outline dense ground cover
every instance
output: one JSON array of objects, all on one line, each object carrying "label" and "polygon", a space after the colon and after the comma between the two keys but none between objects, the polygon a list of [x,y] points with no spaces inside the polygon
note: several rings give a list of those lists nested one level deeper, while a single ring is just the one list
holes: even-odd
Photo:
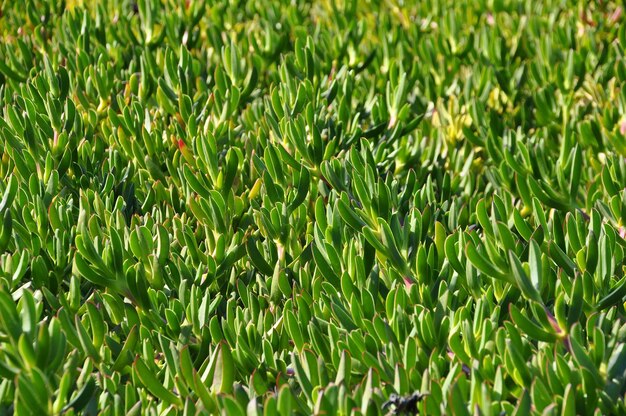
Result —
[{"label": "dense ground cover", "polygon": [[161,0],[79,2],[29,0],[1,3],[0,25],[0,414],[249,414],[453,414],[625,414],[626,372],[625,277],[626,165],[626,27],[619,2],[482,0],[478,1],[185,1]]}]

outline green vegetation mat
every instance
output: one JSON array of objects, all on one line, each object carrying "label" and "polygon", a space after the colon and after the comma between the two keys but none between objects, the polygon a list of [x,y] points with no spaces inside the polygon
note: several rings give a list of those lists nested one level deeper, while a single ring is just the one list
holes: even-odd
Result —
[{"label": "green vegetation mat", "polygon": [[626,414],[626,81],[624,5],[614,1],[525,0],[438,1],[120,0],[88,1],[3,0],[0,11],[0,415],[336,415],[418,414],[427,415],[564,415]]}]

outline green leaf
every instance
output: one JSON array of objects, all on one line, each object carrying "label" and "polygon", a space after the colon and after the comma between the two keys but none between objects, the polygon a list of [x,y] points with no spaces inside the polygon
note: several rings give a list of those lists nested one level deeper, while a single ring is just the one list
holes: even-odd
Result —
[{"label": "green leaf", "polygon": [[116,371],[122,371],[123,368],[128,365],[133,361],[133,355],[138,339],[139,331],[137,325],[133,325],[130,330],[127,336],[123,346],[113,364],[112,368]]},{"label": "green leaf", "polygon": [[19,316],[15,304],[9,295],[3,291],[0,290],[0,323],[2,326],[2,330],[10,336],[13,342],[17,343],[18,340],[22,331]]},{"label": "green leaf", "polygon": [[457,250],[455,246],[457,238],[457,234],[452,234],[447,237],[444,244],[445,250],[445,254],[446,258],[455,271],[460,275],[465,275],[465,269],[461,263],[457,256]]},{"label": "green leaf", "polygon": [[18,401],[32,414],[47,414],[47,392],[44,385],[41,383],[37,383],[36,378],[37,371],[33,373],[31,378],[26,373],[22,372],[17,378],[16,387],[16,401]]},{"label": "green leaf", "polygon": [[475,267],[484,274],[490,277],[507,282],[512,283],[514,279],[512,279],[503,272],[499,270],[494,266],[480,253],[478,251],[472,242],[468,242],[465,249],[466,253],[468,259],[472,264]]},{"label": "green leaf", "polygon": [[407,261],[404,259],[399,250],[393,233],[392,233],[391,229],[384,219],[379,217],[378,221],[381,227],[381,238],[383,245],[385,248],[385,252],[392,262],[392,263],[401,273],[406,274],[410,273],[408,268]]},{"label": "green leaf", "polygon": [[539,246],[535,240],[531,238],[530,242],[529,255],[530,279],[533,287],[540,291],[543,286],[543,267],[541,257],[541,251]]},{"label": "green leaf", "polygon": [[24,82],[27,80],[27,76],[23,75],[9,67],[5,61],[4,60],[0,60],[0,72],[6,76],[7,77],[15,81],[20,82]]},{"label": "green leaf", "polygon": [[230,348],[226,342],[221,342],[217,347],[215,359],[215,368],[213,378],[212,387],[213,391],[221,393],[232,393],[233,389],[233,385],[235,378],[235,369],[233,357]]},{"label": "green leaf", "polygon": [[302,365],[301,356],[293,352],[291,361],[293,365],[295,375],[299,385],[308,400],[312,401],[313,386],[309,377],[308,373]]},{"label": "green leaf", "polygon": [[555,263],[560,267],[561,267],[566,274],[574,279],[576,272],[576,266],[572,260],[567,256],[555,242],[549,242],[549,252],[550,256]]},{"label": "green leaf", "polygon": [[310,181],[310,175],[308,169],[302,165],[300,172],[299,179],[297,185],[297,191],[296,196],[290,205],[290,210],[292,211],[299,206],[304,202],[307,196],[309,191]]},{"label": "green leaf", "polygon": [[5,189],[1,200],[0,201],[0,213],[4,214],[11,206],[15,198],[18,188],[18,180],[15,175],[11,175],[8,181],[8,183]]},{"label": "green leaf", "polygon": [[79,412],[87,406],[90,401],[94,400],[95,396],[96,388],[96,384],[93,378],[90,377],[87,381],[75,395],[71,401],[63,408],[62,413],[67,412],[70,408],[77,412]]},{"label": "green leaf", "polygon": [[341,352],[341,356],[339,364],[337,368],[337,375],[335,381],[336,384],[343,384],[346,386],[350,386],[351,375],[352,361],[350,354],[346,349]]},{"label": "green leaf", "polygon": [[516,416],[522,416],[531,414],[531,409],[532,403],[531,398],[529,392],[525,389],[521,397],[518,402],[513,415]]},{"label": "green leaf", "polygon": [[513,251],[508,251],[509,259],[516,282],[518,286],[522,292],[528,299],[533,300],[539,303],[543,303],[541,296],[537,288],[533,284],[526,274],[523,268],[521,263]]},{"label": "green leaf", "polygon": [[467,400],[464,396],[457,381],[451,387],[449,395],[449,401],[451,413],[454,415],[470,416],[470,413],[467,407]]},{"label": "green leaf", "polygon": [[611,307],[623,301],[626,296],[626,276],[620,279],[611,290],[607,295],[600,299],[596,305],[596,309],[600,311]]},{"label": "green leaf", "polygon": [[570,179],[570,185],[569,194],[573,204],[574,202],[575,204],[581,177],[581,173],[583,166],[582,156],[582,152],[579,145],[576,145],[571,151],[573,156],[571,164]]},{"label": "green leaf", "polygon": [[533,322],[524,315],[515,305],[511,304],[509,307],[511,317],[516,325],[532,339],[539,341],[554,343],[558,338],[555,333],[548,332],[538,325]]},{"label": "green leaf", "polygon": [[284,315],[284,320],[286,324],[289,334],[291,338],[294,342],[299,352],[303,350],[304,344],[304,339],[298,321],[292,311],[289,310],[285,310]]},{"label": "green leaf", "polygon": [[563,395],[563,404],[561,410],[561,415],[565,416],[570,415],[576,414],[576,388],[570,383],[565,387],[565,391]]},{"label": "green leaf", "polygon": [[79,341],[84,353],[96,362],[100,362],[100,357],[98,352],[93,343],[92,339],[88,334],[80,319],[78,315],[76,315],[74,320],[75,322],[76,332],[78,336]]},{"label": "green leaf", "polygon": [[[576,338],[575,336],[570,335],[568,338],[571,348],[571,352],[577,364],[581,367],[589,371],[593,378],[596,383],[596,386],[600,386],[602,382],[602,379],[599,372],[597,367],[594,365],[592,360]],[[576,328],[572,328],[571,332],[575,332]]]},{"label": "green leaf", "polygon": [[142,358],[137,357],[133,365],[134,372],[136,376],[151,394],[160,400],[162,400],[167,403],[175,406],[182,407],[182,399],[167,389],[163,385],[152,372],[148,366],[144,362]]},{"label": "green leaf", "polygon": [[273,269],[267,262],[257,248],[254,238],[250,237],[246,243],[246,251],[250,260],[255,268],[260,272],[268,276],[273,274]]}]

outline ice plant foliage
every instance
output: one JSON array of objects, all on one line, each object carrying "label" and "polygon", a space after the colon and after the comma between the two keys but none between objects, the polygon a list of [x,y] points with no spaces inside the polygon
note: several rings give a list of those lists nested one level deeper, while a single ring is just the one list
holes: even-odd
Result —
[{"label": "ice plant foliage", "polygon": [[155,0],[59,1],[3,1],[0,16],[0,415],[371,415],[393,413],[436,415],[565,415],[626,414],[626,28],[622,2],[557,0],[405,1]]}]

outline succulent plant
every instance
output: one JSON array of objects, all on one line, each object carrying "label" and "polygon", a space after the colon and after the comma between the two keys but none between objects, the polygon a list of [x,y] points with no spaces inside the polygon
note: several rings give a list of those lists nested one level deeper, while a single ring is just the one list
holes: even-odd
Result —
[{"label": "succulent plant", "polygon": [[103,2],[28,0],[0,5],[0,414],[31,415],[198,415],[374,415],[378,414],[477,415],[626,414],[626,28],[622,3],[613,1],[342,1],[338,2],[117,0]]}]

